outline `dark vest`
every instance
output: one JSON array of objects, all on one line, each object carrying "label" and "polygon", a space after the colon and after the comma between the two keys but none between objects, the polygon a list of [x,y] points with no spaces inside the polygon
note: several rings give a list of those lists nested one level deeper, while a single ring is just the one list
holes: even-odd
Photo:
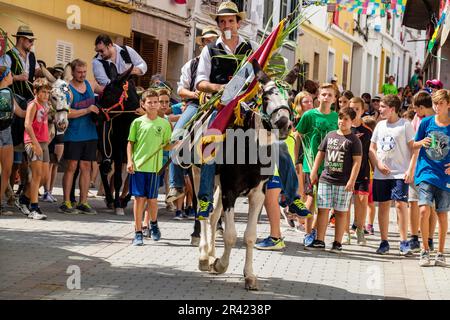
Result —
[{"label": "dark vest", "polygon": [[[225,84],[229,82],[238,68],[238,62],[233,59],[221,58],[216,56],[227,55],[227,53],[223,48],[222,44],[217,45],[215,41],[212,43],[208,44],[208,48],[211,58],[211,67],[210,82],[217,84]],[[235,55],[245,55],[252,51],[252,47],[248,42],[244,41],[244,42],[240,44],[236,50]]]},{"label": "dark vest", "polygon": [[24,71],[28,73],[29,77],[28,82],[29,80],[28,86],[25,81],[14,81],[10,88],[14,93],[23,97],[27,100],[33,99],[34,97],[32,90],[32,85],[35,76],[36,60],[34,53],[32,52],[29,53],[29,62],[30,70],[24,70],[24,66],[22,66],[20,59],[14,51],[10,50],[5,53],[10,57],[12,62],[11,67],[11,71],[13,75],[21,75]]},{"label": "dark vest", "polygon": [[[106,74],[108,78],[112,81],[116,79],[119,74],[118,73],[117,68],[114,63],[107,61],[108,60],[99,59],[103,66]],[[127,46],[121,46],[122,50],[121,49],[120,54],[125,63],[129,64],[133,64],[127,48],[125,47]],[[99,55],[96,55],[95,58],[99,58]]]},{"label": "dark vest", "polygon": [[[199,62],[199,57],[195,57],[197,58],[192,59],[190,63],[190,70],[191,72],[190,77],[190,81],[189,90],[193,92],[195,92],[196,91],[195,84]],[[199,100],[197,99],[187,99],[186,101],[188,104],[191,103],[198,105],[199,105]]]}]

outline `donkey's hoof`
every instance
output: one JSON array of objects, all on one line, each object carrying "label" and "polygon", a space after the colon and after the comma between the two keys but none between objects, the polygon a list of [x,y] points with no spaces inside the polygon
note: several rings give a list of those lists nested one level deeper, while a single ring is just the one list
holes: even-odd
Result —
[{"label": "donkey's hoof", "polygon": [[191,236],[191,245],[194,246],[198,247],[200,243],[200,237]]},{"label": "donkey's hoof", "polygon": [[219,258],[217,258],[212,265],[212,269],[214,272],[218,274],[222,274],[226,272],[227,268],[227,266],[223,266],[221,263]]},{"label": "donkey's hoof", "polygon": [[245,289],[247,290],[258,291],[258,289],[259,291],[258,284],[257,278],[253,276],[254,277],[246,277],[245,280]]},{"label": "donkey's hoof", "polygon": [[208,260],[199,260],[199,269],[200,271],[209,272],[211,269],[210,265]]}]

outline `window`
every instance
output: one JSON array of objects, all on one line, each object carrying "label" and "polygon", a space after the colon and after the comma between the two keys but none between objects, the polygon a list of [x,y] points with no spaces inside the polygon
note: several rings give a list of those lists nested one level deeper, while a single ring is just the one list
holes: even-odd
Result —
[{"label": "window", "polygon": [[319,79],[319,70],[320,58],[320,54],[316,53],[314,53],[314,57],[313,74],[313,80],[318,81]]},{"label": "window", "polygon": [[[294,11],[298,5],[299,0],[290,0],[290,13]],[[298,28],[289,35],[289,40],[294,41],[296,41],[298,36]],[[294,18],[297,17],[298,13],[296,11]]]},{"label": "window", "polygon": [[264,0],[264,9],[263,22],[263,26],[265,29],[268,24],[269,31],[273,26],[273,22],[272,18],[273,10],[273,5],[272,0]]},{"label": "window", "polygon": [[390,70],[390,58],[388,57],[386,57],[386,61],[385,74],[385,83],[389,82],[388,81]]},{"label": "window", "polygon": [[342,86],[343,90],[347,90],[347,80],[348,76],[349,62],[347,59],[343,59],[343,70]]},{"label": "window", "polygon": [[56,64],[60,63],[64,65],[68,64],[68,63],[72,62],[73,58],[73,44],[68,42],[60,41],[58,39],[56,46]]},{"label": "window", "polygon": [[247,18],[248,19],[252,18],[251,17],[251,0],[233,0],[234,4],[235,2],[240,12],[246,12]]},{"label": "window", "polygon": [[281,0],[280,5],[280,21],[285,18],[288,14],[288,0]]}]

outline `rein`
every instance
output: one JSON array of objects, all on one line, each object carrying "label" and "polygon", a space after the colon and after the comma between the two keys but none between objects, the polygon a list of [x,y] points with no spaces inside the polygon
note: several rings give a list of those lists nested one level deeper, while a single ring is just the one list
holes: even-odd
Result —
[{"label": "rein", "polygon": [[[108,108],[100,108],[104,114],[106,118],[106,122],[111,120],[111,118],[108,113],[119,113],[126,112],[125,109],[124,103],[128,98],[128,93],[129,85],[127,80],[123,86],[123,90],[118,102],[112,106]],[[115,108],[120,107],[120,110],[113,111]]]}]

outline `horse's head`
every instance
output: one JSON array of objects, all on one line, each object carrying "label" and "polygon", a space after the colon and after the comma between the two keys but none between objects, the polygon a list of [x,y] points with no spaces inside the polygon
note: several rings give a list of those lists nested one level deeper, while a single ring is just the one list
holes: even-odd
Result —
[{"label": "horse's head", "polygon": [[130,79],[133,66],[130,67],[130,68],[108,84],[105,88],[98,102],[98,104],[101,109],[100,115],[101,119],[106,120],[113,118],[118,115],[120,111],[129,111],[137,109],[139,106],[139,100],[134,83]]},{"label": "horse's head", "polygon": [[56,128],[58,133],[64,133],[68,126],[68,117],[69,107],[71,103],[71,99],[69,87],[67,83],[64,80],[58,79],[52,84],[51,97],[51,102],[53,107],[55,111],[55,116]]},{"label": "horse's head", "polygon": [[289,135],[292,123],[291,121],[292,117],[292,110],[288,102],[290,85],[297,79],[293,74],[298,71],[296,66],[282,81],[278,80],[273,80],[264,72],[259,64],[255,59],[252,62],[256,78],[261,83],[262,91],[262,101],[261,114],[265,122],[269,124],[270,129],[277,129],[279,133],[278,139],[282,140],[286,139]]}]

